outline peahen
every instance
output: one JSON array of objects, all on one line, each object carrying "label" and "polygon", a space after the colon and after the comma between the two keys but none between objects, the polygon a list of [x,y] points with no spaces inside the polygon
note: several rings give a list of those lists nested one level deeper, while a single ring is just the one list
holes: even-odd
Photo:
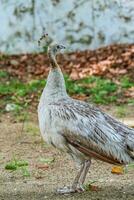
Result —
[{"label": "peahen", "polygon": [[125,125],[99,109],[85,102],[73,99],[69,97],[67,93],[63,75],[59,66],[56,60],[56,56],[61,50],[65,48],[64,46],[59,44],[53,43],[50,44],[49,36],[46,34],[41,38],[40,43],[45,40],[46,44],[49,43],[48,50],[48,54],[51,66],[46,85],[41,96],[38,108],[39,127],[42,135],[45,141],[50,144],[57,148],[62,150],[70,154],[73,159],[79,164],[81,168],[74,181],[71,187],[65,187],[58,190],[58,192],[64,194],[64,193],[79,192],[84,191],[83,184],[87,173],[91,164],[91,160],[92,158],[100,160],[111,164],[124,165],[129,163],[134,162],[134,157],[133,153],[134,149],[134,129],[130,128]]}]

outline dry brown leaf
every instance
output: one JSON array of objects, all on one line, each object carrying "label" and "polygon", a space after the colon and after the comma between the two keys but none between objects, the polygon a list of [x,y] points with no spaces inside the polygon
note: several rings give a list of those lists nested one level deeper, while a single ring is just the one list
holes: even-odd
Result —
[{"label": "dry brown leaf", "polygon": [[89,190],[92,191],[93,191],[97,192],[101,190],[102,189],[97,186],[90,184],[89,186]]},{"label": "dry brown leaf", "polygon": [[88,99],[88,97],[86,95],[82,94],[79,95],[78,93],[77,95],[73,95],[72,98],[84,101]]},{"label": "dry brown leaf", "polygon": [[114,166],[111,171],[111,173],[120,175],[124,174],[124,168],[121,166]]},{"label": "dry brown leaf", "polygon": [[125,92],[124,96],[134,98],[134,86],[130,88],[126,91]]},{"label": "dry brown leaf", "polygon": [[36,168],[44,170],[48,170],[49,166],[48,164],[36,164]]},{"label": "dry brown leaf", "polygon": [[[58,56],[58,62],[60,66],[63,66],[64,73],[68,73],[72,79],[76,80],[80,78],[83,78],[90,75],[95,75],[108,77],[113,78],[118,78],[119,75],[126,74],[133,78],[134,70],[134,61],[133,57],[134,49],[134,44],[123,44],[121,45],[111,45],[104,47],[91,51],[90,50],[80,51],[60,56]],[[1,54],[2,60],[1,58],[0,63],[1,69],[6,69],[12,75],[18,76],[23,79],[28,75],[34,76],[45,77],[48,75],[49,65],[49,61],[47,55],[48,54],[40,53],[38,54],[29,54],[6,56],[4,59],[4,55]]]}]

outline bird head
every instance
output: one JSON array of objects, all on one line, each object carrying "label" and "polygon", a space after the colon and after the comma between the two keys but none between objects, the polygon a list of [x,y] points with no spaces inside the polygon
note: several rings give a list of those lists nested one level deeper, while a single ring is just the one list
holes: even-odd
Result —
[{"label": "bird head", "polygon": [[48,54],[55,56],[59,53],[61,53],[63,49],[64,50],[66,47],[60,44],[54,43],[53,43],[49,45],[48,48]]},{"label": "bird head", "polygon": [[45,33],[45,35],[44,33],[38,41],[39,46],[44,47],[48,47],[48,51],[47,49],[48,54],[55,56],[59,53],[61,53],[64,48],[65,50],[65,46],[61,45],[62,44],[58,44],[54,42],[53,42],[52,38],[49,37],[48,33]]}]

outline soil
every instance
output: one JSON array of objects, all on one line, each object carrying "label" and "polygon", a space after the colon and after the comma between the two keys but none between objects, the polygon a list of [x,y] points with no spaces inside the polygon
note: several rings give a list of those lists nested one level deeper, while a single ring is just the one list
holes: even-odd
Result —
[{"label": "soil", "polygon": [[[41,200],[46,200],[44,199],[53,200],[63,199],[76,200],[84,200],[88,199],[93,200],[134,200],[134,169],[130,169],[125,173],[121,175],[114,174],[110,173],[113,166],[99,161],[93,161],[90,170],[86,179],[86,183],[93,183],[93,185],[98,186],[98,189],[94,191],[89,190],[83,193],[74,194],[68,195],[59,195],[55,193],[56,189],[65,185],[70,185],[73,180],[77,171],[75,166],[72,160],[66,154],[62,153],[55,149],[47,145],[42,139],[39,132],[38,128],[38,124],[36,114],[31,116],[32,121],[27,121],[24,123],[20,122],[14,123],[10,115],[6,114],[6,115],[1,116],[0,125],[0,200]],[[8,170],[5,169],[5,165],[14,158],[14,157],[19,160],[26,160],[29,162],[28,169],[31,176],[25,177],[21,169],[21,168],[14,171]],[[50,158],[54,158],[54,162],[49,164],[45,164],[41,162],[41,158]]]}]

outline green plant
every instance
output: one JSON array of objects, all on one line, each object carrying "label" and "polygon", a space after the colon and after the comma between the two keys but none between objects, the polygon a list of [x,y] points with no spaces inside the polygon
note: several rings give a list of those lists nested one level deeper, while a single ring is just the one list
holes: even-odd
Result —
[{"label": "green plant", "polygon": [[22,171],[22,175],[25,177],[30,177],[30,173],[27,166],[22,166],[21,171]]},{"label": "green plant", "polygon": [[42,158],[39,158],[39,161],[43,163],[50,164],[54,162],[55,160],[55,158],[54,157],[44,158],[40,157]]},{"label": "green plant", "polygon": [[109,79],[105,79],[100,77],[91,76],[91,77],[83,79],[83,80],[80,81],[83,83],[85,83],[90,85],[89,89],[85,92],[90,94],[90,98],[93,102],[98,103],[106,104],[109,103],[116,102],[117,96],[116,98],[115,92],[116,92],[118,88],[116,84],[110,80]]},{"label": "green plant", "polygon": [[129,99],[128,102],[129,105],[134,105],[134,99]]},{"label": "green plant", "polygon": [[84,93],[85,89],[84,87],[79,84],[80,83],[70,79],[69,76],[65,75],[64,74],[65,80],[67,91],[70,95],[76,94],[80,94]]},{"label": "green plant", "polygon": [[5,78],[9,76],[8,72],[4,71],[0,71],[0,78]]},{"label": "green plant", "polygon": [[133,86],[134,86],[134,81],[132,82],[129,77],[125,76],[120,79],[120,83],[122,88],[129,88]]},{"label": "green plant", "polygon": [[28,166],[28,162],[24,160],[18,160],[15,158],[12,159],[12,160],[5,165],[5,169],[12,169],[12,167],[16,169],[19,167],[26,166]]},{"label": "green plant", "polygon": [[86,182],[88,183],[84,184],[84,188],[86,191],[90,191],[90,186],[98,181],[89,181],[91,182]]},{"label": "green plant", "polygon": [[[91,101],[95,103],[102,104],[116,103],[118,98],[118,102],[119,102],[126,90],[131,87],[134,86],[134,82],[127,77],[125,76],[120,79],[118,84],[110,80],[110,79],[94,76],[87,77],[79,80],[72,80],[67,74],[64,75],[66,84],[67,92],[71,95],[75,96],[76,95],[84,95],[88,97]],[[7,104],[14,105],[14,109],[10,110],[14,115],[16,118],[22,115],[20,114],[26,112],[27,108],[34,102],[38,103],[37,102],[46,83],[46,80],[43,79],[39,80],[31,80],[27,82],[20,81],[19,79],[15,78],[9,78],[8,73],[4,71],[0,71],[0,76],[3,77],[1,82],[0,83],[0,98],[1,96],[0,103],[1,107],[0,112],[3,112]],[[126,102],[133,105],[133,100],[131,97],[130,99],[126,99]],[[24,119],[24,115],[20,118]],[[121,94],[120,96],[118,95]]]},{"label": "green plant", "polygon": [[12,160],[5,165],[5,169],[8,170],[14,171],[19,169],[20,170],[22,171],[22,175],[25,176],[30,176],[30,173],[28,169],[28,165],[29,165],[27,161],[25,160],[19,160],[15,158],[12,159]]}]

